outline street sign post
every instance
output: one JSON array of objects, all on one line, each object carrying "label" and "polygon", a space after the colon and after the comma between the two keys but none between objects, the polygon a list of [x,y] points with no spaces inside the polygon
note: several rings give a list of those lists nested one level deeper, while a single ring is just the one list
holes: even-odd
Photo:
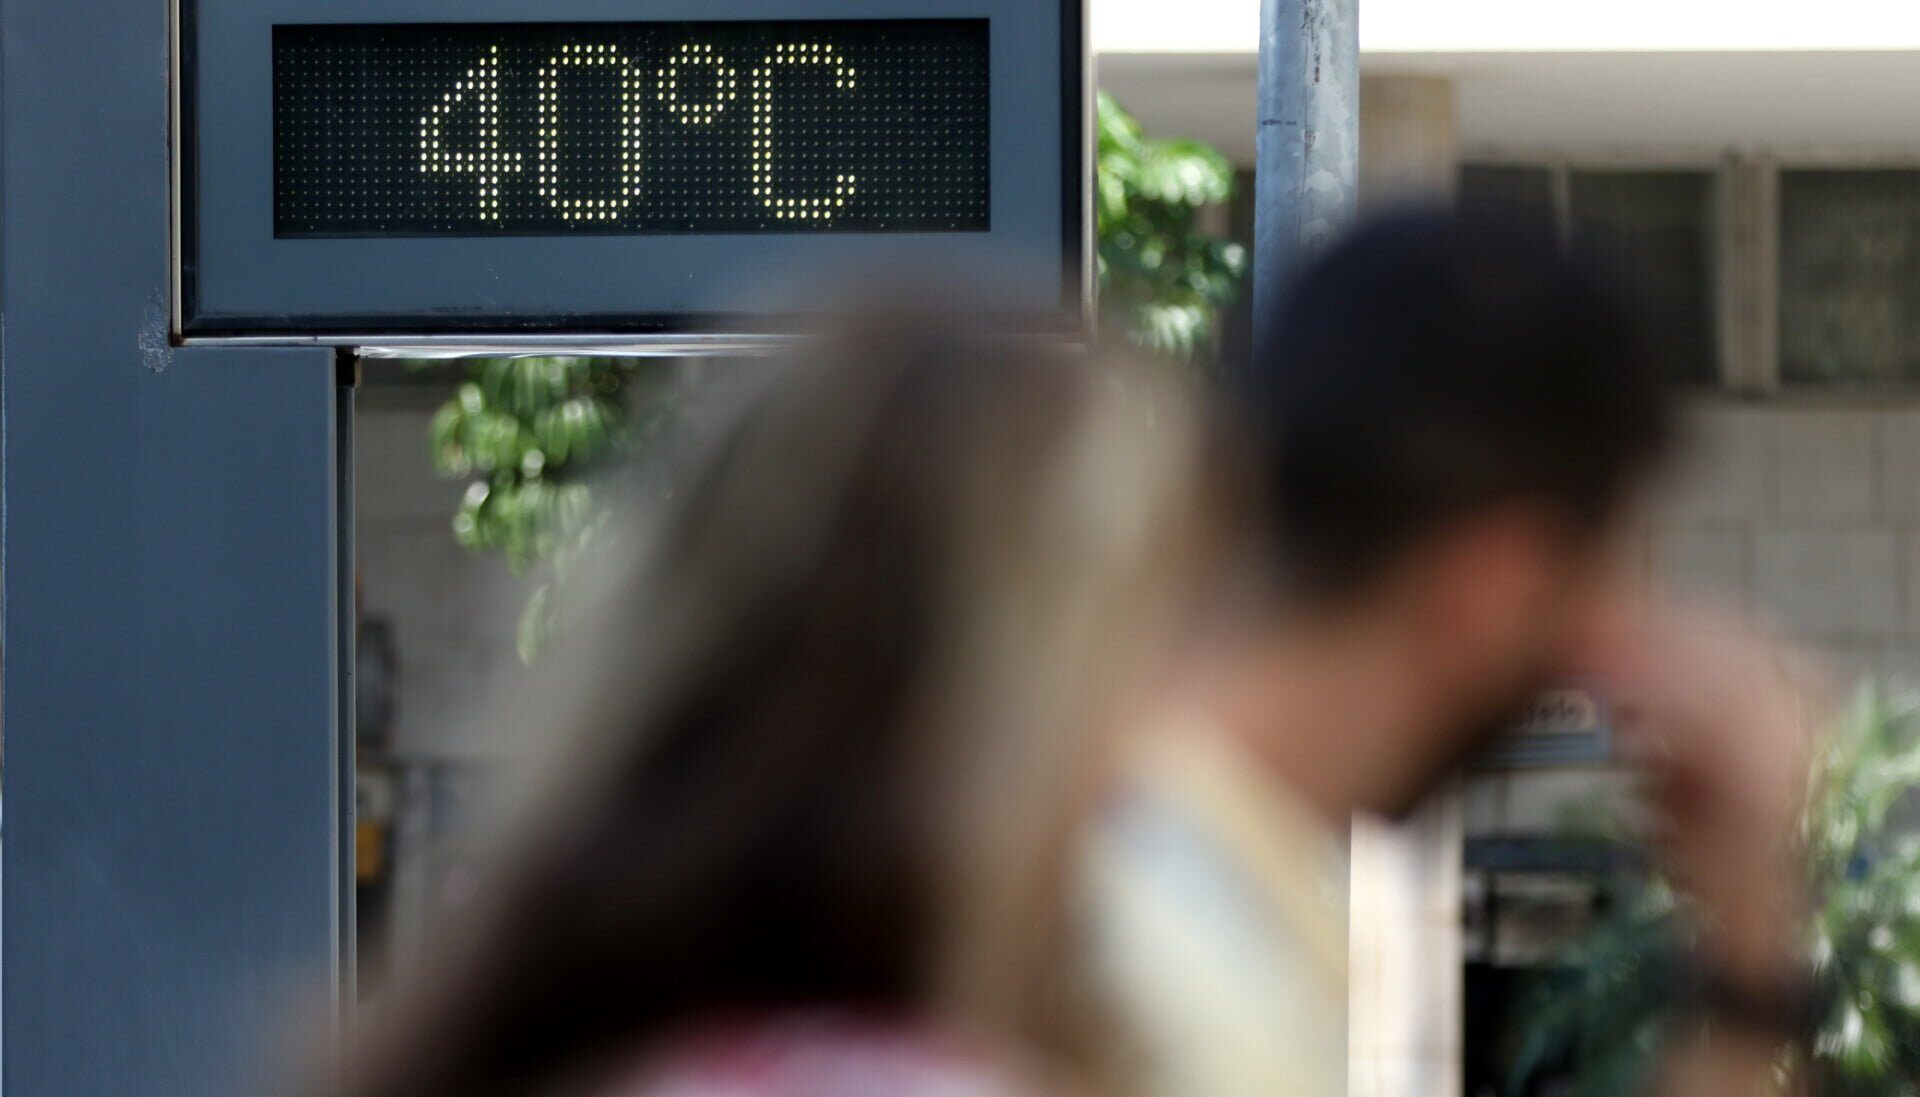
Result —
[{"label": "street sign post", "polygon": [[176,347],[170,340],[168,4],[164,0],[0,1],[0,502],[0,629],[4,629],[4,879],[0,881],[0,1091],[19,1097],[223,1097],[272,1091],[248,1071],[287,1040],[287,1005],[343,993],[349,891],[344,854],[346,632],[352,551],[346,525],[351,404],[333,353],[321,348]]},{"label": "street sign post", "polygon": [[1085,0],[956,0],[931,13],[921,0],[556,0],[515,0],[184,0],[178,80],[180,130],[178,334],[192,340],[315,341],[345,344],[587,340],[601,342],[751,341],[805,324],[804,306],[769,307],[768,288],[850,270],[991,271],[976,306],[1012,330],[1078,334],[1088,321],[1090,250]]}]

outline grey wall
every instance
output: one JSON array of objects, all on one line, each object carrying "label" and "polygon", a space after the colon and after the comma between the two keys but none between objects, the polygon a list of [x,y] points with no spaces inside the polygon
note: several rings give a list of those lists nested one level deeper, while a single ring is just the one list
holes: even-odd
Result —
[{"label": "grey wall", "polygon": [[[1748,403],[1717,399],[1697,405],[1690,416],[1694,444],[1644,539],[1648,565],[1655,577],[1673,589],[1716,596],[1771,623],[1811,652],[1841,687],[1869,676],[1920,688],[1920,403],[1906,395],[1797,398]],[[1468,833],[1551,832],[1565,807],[1626,786],[1625,775],[1602,767],[1474,778],[1468,789]]]},{"label": "grey wall", "polygon": [[1904,400],[1821,405],[1723,406],[1702,409],[1695,417],[1699,450],[1653,533],[1650,550],[1655,571],[1681,585],[1724,590],[1742,604],[1765,613],[1828,660],[1835,673],[1850,678],[1870,674],[1899,677],[1920,685],[1920,408]]},{"label": "grey wall", "polygon": [[[1872,674],[1920,686],[1920,402],[1890,396],[1877,400],[1736,402],[1716,399],[1696,406],[1690,417],[1695,443],[1645,539],[1648,567],[1675,588],[1714,594],[1771,619],[1818,655],[1843,683]],[[466,706],[503,662],[511,667],[514,618],[523,595],[497,555],[476,556],[455,545],[448,526],[462,486],[433,475],[426,438],[433,410],[450,389],[369,385],[360,392],[356,450],[359,553],[366,612],[390,616],[396,625],[402,663],[396,749],[407,755],[462,758],[482,754]],[[1477,782],[1470,798],[1469,829],[1549,829],[1560,804],[1611,780],[1603,770],[1572,770]]]},{"label": "grey wall", "polygon": [[449,526],[465,484],[437,477],[430,463],[429,430],[433,412],[451,393],[451,386],[393,386],[370,383],[360,390],[355,451],[358,561],[364,614],[389,618],[395,630],[400,660],[393,751],[402,758],[467,759],[486,754],[473,709],[486,702],[485,690],[500,674],[513,672],[515,622],[524,593],[498,553],[474,554],[456,544]]}]

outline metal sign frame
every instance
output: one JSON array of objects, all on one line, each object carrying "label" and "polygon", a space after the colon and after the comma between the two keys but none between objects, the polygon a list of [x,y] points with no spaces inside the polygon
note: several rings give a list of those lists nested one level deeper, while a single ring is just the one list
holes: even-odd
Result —
[{"label": "metal sign frame", "polygon": [[[657,354],[740,353],[780,344],[818,317],[739,311],[633,313],[544,309],[537,315],[470,313],[435,315],[430,321],[407,323],[376,316],[278,311],[252,316],[217,316],[202,307],[195,241],[200,230],[197,186],[201,151],[194,107],[198,0],[173,0],[172,163],[173,282],[171,331],[181,343],[241,345],[320,345],[383,348],[387,353],[434,350],[444,353],[567,351]],[[1015,333],[1085,340],[1092,334],[1096,269],[1092,195],[1095,133],[1091,54],[1086,28],[1088,0],[1019,0],[1037,11],[1057,2],[1060,27],[1060,140],[1059,279],[1048,273],[1049,284],[1062,283],[1058,306],[990,316],[995,322]],[[327,8],[328,19],[365,22],[430,22],[437,0],[413,0],[402,10],[367,2]],[[899,0],[815,0],[809,15],[838,18],[898,9]],[[607,0],[576,0],[565,9],[542,8],[539,22],[566,22],[566,15],[607,14]],[[511,4],[476,7],[470,3],[446,6],[443,17],[450,22],[481,22]],[[779,12],[778,0],[737,0],[732,10]],[[1009,0],[969,0],[966,11],[982,10]],[[1000,180],[995,189],[996,210],[1011,186]],[[550,246],[566,237],[520,237]],[[934,244],[920,249],[929,260],[938,261]],[[964,13],[941,8],[942,17]],[[621,241],[662,237],[612,237]],[[363,17],[377,7],[380,18]],[[994,251],[1012,254],[996,242]]]},{"label": "metal sign frame", "polygon": [[1588,718],[1576,724],[1524,722],[1474,760],[1475,769],[1491,772],[1603,764],[1612,758],[1614,714],[1611,702],[1602,682],[1579,679],[1558,684],[1535,695],[1534,706],[1546,705],[1561,697],[1582,699]]},{"label": "metal sign frame", "polygon": [[350,782],[352,778],[351,691],[351,373],[325,348],[178,347],[169,343],[169,16],[166,0],[0,1],[0,489],[0,626],[6,736],[0,1081],[5,1093],[89,1097],[234,1095],[272,1091],[265,1074],[296,1004],[320,1007],[314,1042],[351,984]]}]

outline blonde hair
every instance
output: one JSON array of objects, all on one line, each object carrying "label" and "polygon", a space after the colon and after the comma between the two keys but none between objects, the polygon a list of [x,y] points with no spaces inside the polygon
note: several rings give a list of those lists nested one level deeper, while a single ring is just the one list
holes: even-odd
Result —
[{"label": "blonde hair", "polygon": [[1075,832],[1089,813],[1117,709],[1146,667],[1210,525],[1199,500],[1202,442],[1189,394],[1168,379],[1099,358],[966,341],[898,325],[826,342],[776,366],[729,413],[671,502],[591,588],[601,624],[573,635],[593,653],[571,663],[585,747],[521,836],[519,855],[459,962],[443,966],[428,993],[396,1015],[354,1073],[351,1097],[525,1097],[584,1082],[704,1014],[828,1005],[930,1014],[1073,1071],[1077,1010],[1066,971],[1066,883]]}]

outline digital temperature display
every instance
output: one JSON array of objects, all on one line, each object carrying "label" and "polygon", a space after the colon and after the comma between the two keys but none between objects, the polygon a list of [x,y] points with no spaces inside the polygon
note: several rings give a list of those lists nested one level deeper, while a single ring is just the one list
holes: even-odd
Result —
[{"label": "digital temperature display", "polygon": [[904,19],[872,21],[280,25],[273,27],[273,228],[277,238],[692,233],[983,233],[991,230],[989,21]]}]

